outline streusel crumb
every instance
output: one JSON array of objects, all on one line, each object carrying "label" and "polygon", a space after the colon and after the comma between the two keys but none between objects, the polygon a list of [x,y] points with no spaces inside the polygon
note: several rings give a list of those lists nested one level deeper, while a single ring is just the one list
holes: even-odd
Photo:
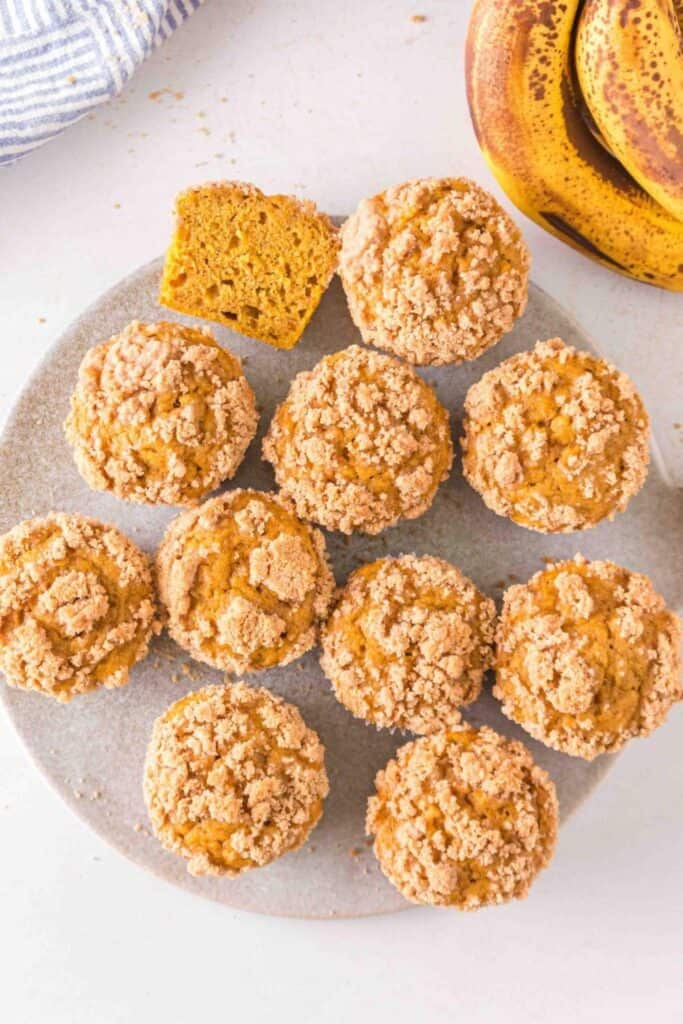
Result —
[{"label": "streusel crumb", "polygon": [[216,342],[208,331],[168,322],[145,324],[134,321],[119,334],[90,350],[83,359],[65,428],[79,471],[92,489],[110,491],[122,499],[151,504],[193,505],[221,482],[233,477],[256,430],[258,419],[254,394],[241,369],[239,360]]},{"label": "streusel crumb", "polygon": [[453,455],[448,415],[433,391],[408,365],[355,345],[322,359],[312,371],[297,374],[285,401],[276,412],[263,444],[264,457],[273,464],[278,485],[294,501],[299,515],[336,531],[375,534],[403,519],[412,519],[424,513],[431,505],[439,484],[448,477]]},{"label": "streusel crumb", "polygon": [[320,621],[325,617],[335,588],[321,532],[298,520],[288,502],[274,495],[251,490],[232,490],[178,516],[168,527],[157,555],[157,573],[160,597],[168,612],[168,630],[175,641],[197,659],[228,672],[242,673],[291,662],[315,645]]},{"label": "streusel crumb", "polygon": [[329,786],[324,764],[324,749],[316,733],[306,726],[297,708],[266,690],[237,683],[206,687],[176,702],[155,722],[144,769],[144,795],[154,832],[165,848],[185,858],[190,874],[235,876],[250,868],[261,867],[302,845],[321,816]]},{"label": "streusel crumb", "polygon": [[458,725],[461,720],[460,708],[478,699],[484,674],[492,663],[496,612],[494,603],[483,595],[456,567],[437,557],[407,555],[395,558],[385,558],[363,566],[351,574],[322,633],[321,667],[334,686],[337,697],[353,714],[380,727],[395,727],[419,733],[430,733]]},{"label": "streusel crumb", "polygon": [[592,527],[605,518],[612,519],[641,488],[647,476],[649,421],[645,409],[629,378],[599,358],[566,345],[560,338],[553,338],[504,361],[470,388],[465,401],[464,436],[462,440],[464,476],[491,509],[529,528],[548,533],[569,532]]},{"label": "streusel crumb", "polygon": [[445,364],[474,359],[500,340],[526,308],[530,255],[517,227],[490,193],[466,178],[416,179],[364,200],[343,227],[340,273],[352,317],[365,341],[418,364]]},{"label": "streusel crumb", "polygon": [[376,793],[368,803],[367,832],[374,836],[374,851],[384,874],[409,901],[472,910],[526,896],[535,877],[552,859],[558,830],[558,805],[554,786],[547,773],[535,764],[527,748],[484,727],[426,736],[405,745],[376,777]]},{"label": "streusel crumb", "polygon": [[498,632],[495,694],[502,702],[504,712],[537,739],[555,749],[589,760],[602,753],[617,751],[632,737],[645,736],[663,723],[672,705],[683,697],[680,670],[681,622],[655,590],[649,578],[607,561],[588,562],[579,555],[573,560],[556,563],[534,576],[527,584],[513,586],[506,592]]},{"label": "streusel crumb", "polygon": [[150,638],[158,629],[152,578],[148,558],[116,528],[79,515],[53,513],[44,518],[22,522],[0,538],[0,666],[11,686],[43,693],[65,703],[74,696],[100,687],[113,688],[127,684],[131,667],[147,654]]}]

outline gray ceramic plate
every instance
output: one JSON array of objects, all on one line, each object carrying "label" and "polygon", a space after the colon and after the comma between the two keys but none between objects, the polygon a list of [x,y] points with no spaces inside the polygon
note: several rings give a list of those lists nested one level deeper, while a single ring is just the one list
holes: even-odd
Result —
[{"label": "gray ceramic plate", "polygon": [[[123,854],[177,886],[230,906],[271,914],[305,917],[356,916],[395,911],[409,906],[380,873],[363,836],[364,807],[376,773],[406,736],[377,731],[356,720],[337,703],[318,666],[315,652],[293,665],[250,678],[295,702],[325,742],[331,790],[323,819],[305,848],[236,880],[194,879],[177,857],[165,852],[148,831],[140,783],[146,746],[153,720],[173,701],[203,682],[219,682],[221,674],[192,662],[189,676],[180,669],[186,658],[168,639],[161,638],[123,690],[90,694],[65,707],[43,697],[2,687],[3,703],[33,759],[70,807]],[[543,558],[571,556],[579,549],[587,556],[610,558],[651,574],[672,605],[682,605],[683,567],[673,559],[671,538],[680,530],[680,495],[668,487],[654,465],[647,484],[624,515],[581,536],[548,537],[523,530],[489,512],[462,479],[457,459],[450,479],[442,485],[430,513],[373,539],[327,537],[338,581],[361,562],[389,553],[434,552],[453,562],[496,599],[511,581],[524,580],[543,565]],[[90,346],[110,336],[132,319],[152,320],[175,317],[156,303],[161,260],[131,275],[97,301],[54,346],[27,385],[8,422],[0,449],[1,510],[0,530],[53,509],[82,512],[116,524],[152,553],[174,510],[141,508],[89,490],[77,473],[61,429],[80,360]],[[312,367],[323,355],[360,339],[348,316],[340,284],[335,280],[298,347],[283,353],[215,326],[217,338],[245,359],[245,371],[260,401],[262,433],[295,372]],[[569,316],[539,289],[532,286],[527,314],[499,346],[472,364],[423,372],[452,413],[455,436],[466,388],[500,360],[542,338],[560,334],[566,341],[588,349],[591,343]],[[611,767],[607,757],[590,764],[544,749],[506,720],[488,691],[468,713],[468,719],[525,740],[557,784],[563,820],[569,816]],[[271,469],[260,460],[260,436],[251,447],[233,485],[272,488]]]}]

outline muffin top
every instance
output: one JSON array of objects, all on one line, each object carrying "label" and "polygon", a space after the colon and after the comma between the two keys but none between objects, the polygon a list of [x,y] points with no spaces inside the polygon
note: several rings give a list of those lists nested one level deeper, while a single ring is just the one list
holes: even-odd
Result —
[{"label": "muffin top", "polygon": [[664,721],[672,704],[683,696],[680,674],[681,625],[676,615],[667,609],[648,577],[606,561],[589,562],[580,556],[572,560],[555,563],[524,584],[513,586],[506,592],[498,632],[495,694],[502,702],[504,712],[537,739],[558,750],[590,760],[600,753],[616,751],[633,737],[647,735]]},{"label": "muffin top", "polygon": [[324,764],[324,749],[316,733],[306,726],[297,708],[266,690],[237,683],[206,687],[175,702],[155,723],[145,762],[144,795],[154,832],[165,848],[187,859],[190,874],[235,876],[248,869],[264,865],[301,845],[321,816],[328,785]]},{"label": "muffin top", "polygon": [[65,702],[78,694],[102,687],[113,688],[127,684],[131,666],[146,655],[151,635],[158,630],[153,586],[148,558],[124,535],[114,527],[80,515],[53,513],[44,518],[22,522],[0,538],[0,668],[11,686],[39,692]]},{"label": "muffin top", "polygon": [[273,464],[277,484],[294,502],[299,515],[334,530],[375,534],[403,519],[416,518],[430,507],[439,484],[448,476],[453,454],[447,413],[432,390],[411,368],[389,357],[355,345],[322,359],[313,370],[295,376],[286,399],[278,408],[264,440],[264,457]]},{"label": "muffin top", "polygon": [[254,435],[258,420],[254,395],[235,356],[219,346],[208,331],[165,322],[147,325],[134,320],[119,334],[89,350],[82,362],[65,429],[80,472],[91,488],[112,492],[121,499],[150,504],[192,505],[236,472]]},{"label": "muffin top", "polygon": [[396,727],[419,733],[439,731],[460,723],[460,708],[478,699],[484,673],[493,662],[493,641],[496,613],[494,603],[479,592],[475,585],[454,566],[434,556],[405,555],[397,558],[385,558],[363,566],[350,576],[322,633],[321,667],[333,685],[338,699],[355,715],[382,727]]},{"label": "muffin top", "polygon": [[403,746],[376,779],[376,793],[368,803],[367,830],[374,838],[374,850],[383,872],[406,898],[414,902],[471,910],[525,896],[538,872],[550,862],[555,846],[558,824],[558,808],[555,788],[547,773],[535,764],[528,750],[521,743],[508,740],[485,727],[425,736]]},{"label": "muffin top", "polygon": [[649,420],[640,398],[627,377],[605,361],[566,345],[559,337],[535,344],[534,350],[514,355],[486,374],[469,389],[465,403],[463,469],[465,477],[492,510],[528,528],[551,533],[583,530],[624,510],[630,498],[640,490],[647,476]]},{"label": "muffin top", "polygon": [[526,307],[530,255],[518,229],[492,196],[477,184],[465,178],[428,178],[409,181],[362,201],[343,227],[340,272],[351,314],[365,341],[418,364],[448,364],[476,358],[508,332]]},{"label": "muffin top", "polygon": [[169,526],[157,554],[157,574],[160,597],[168,612],[168,628],[173,639],[200,661],[230,672],[241,673],[288,663],[309,650],[316,641],[319,622],[326,615],[334,586],[321,533],[299,520],[285,500],[271,494],[250,490],[232,490],[178,516]]}]

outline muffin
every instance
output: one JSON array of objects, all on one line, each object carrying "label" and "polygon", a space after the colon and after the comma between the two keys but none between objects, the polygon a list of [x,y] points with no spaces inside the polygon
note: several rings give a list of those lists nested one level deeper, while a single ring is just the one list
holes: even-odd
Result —
[{"label": "muffin", "polygon": [[316,733],[306,726],[297,708],[267,691],[239,684],[207,687],[176,701],[154,724],[144,768],[144,795],[154,833],[166,849],[186,859],[190,874],[235,876],[251,868],[263,866],[303,844],[321,816],[328,785],[324,762],[324,749]]},{"label": "muffin", "polygon": [[245,673],[291,662],[309,650],[316,642],[320,621],[325,617],[335,586],[321,533],[298,520],[289,505],[277,496],[252,490],[235,490],[223,494],[177,517],[168,527],[157,555],[157,576],[160,597],[168,613],[168,628],[173,639],[196,659],[228,672]]},{"label": "muffin", "polygon": [[111,492],[123,500],[152,504],[191,505],[235,474],[255,433],[258,420],[254,395],[242,372],[239,360],[216,342],[208,331],[173,323],[143,324],[135,320],[111,339],[91,349],[83,359],[65,428],[67,440],[72,445],[78,470],[91,488]]},{"label": "muffin", "polygon": [[472,910],[526,896],[535,877],[551,860],[558,830],[558,806],[554,786],[547,773],[535,764],[528,750],[521,743],[508,740],[487,727],[424,736],[403,746],[376,778],[376,794],[369,799],[366,830],[374,837],[374,851],[384,875],[408,900],[417,903]]},{"label": "muffin", "polygon": [[587,529],[625,509],[630,498],[640,490],[647,476],[649,423],[643,404],[630,380],[607,362],[565,344],[555,337],[504,361],[469,389],[465,402],[463,466],[464,476],[490,509],[526,527],[549,534]]},{"label": "muffin", "polygon": [[590,760],[601,753],[618,751],[630,738],[647,735],[663,723],[672,705],[683,696],[680,674],[681,625],[647,577],[606,561],[587,561],[579,555],[574,559],[553,564],[523,585],[513,586],[506,592],[497,637],[496,684],[493,694],[501,700],[503,712],[541,742],[562,752]]},{"label": "muffin", "polygon": [[509,331],[526,307],[530,255],[518,229],[492,196],[474,182],[464,178],[428,178],[409,181],[363,201],[343,226],[340,272],[351,315],[364,340],[416,364],[455,364],[478,357]]},{"label": "muffin", "polygon": [[196,186],[182,193],[176,200],[176,230],[166,258],[160,293],[161,305],[219,323],[278,348],[290,349],[296,344],[317,307],[336,269],[339,244],[337,229],[326,215],[318,211],[313,203],[285,195],[265,196],[255,185],[229,181]]},{"label": "muffin", "polygon": [[492,663],[496,612],[494,602],[482,595],[471,581],[447,561],[431,556],[387,557],[361,567],[350,576],[322,632],[322,669],[333,685],[338,699],[356,716],[381,727],[405,729],[417,733],[433,733],[460,724],[460,707],[472,703],[480,694],[483,676]]},{"label": "muffin", "polygon": [[80,515],[52,513],[44,518],[22,522],[0,538],[0,668],[10,686],[42,693],[63,702],[99,687],[114,688],[127,684],[131,667],[147,654],[150,638],[158,631],[153,584],[147,557],[117,528]]},{"label": "muffin", "polygon": [[431,505],[439,484],[448,477],[453,455],[448,415],[433,391],[408,365],[355,345],[323,358],[311,371],[296,375],[286,400],[278,408],[263,443],[264,458],[273,464],[276,480],[283,493],[292,499],[299,515],[332,530],[376,534],[402,520],[421,516]]}]

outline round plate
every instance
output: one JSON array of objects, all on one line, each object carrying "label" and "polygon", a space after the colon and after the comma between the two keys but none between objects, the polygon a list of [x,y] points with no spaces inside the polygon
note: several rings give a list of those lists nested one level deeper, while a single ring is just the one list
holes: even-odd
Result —
[{"label": "round plate", "polygon": [[[188,659],[168,638],[161,637],[125,688],[77,697],[69,706],[2,686],[2,696],[10,716],[32,757],[68,805],[113,846],[142,866],[181,888],[233,907],[271,914],[305,917],[349,917],[395,911],[409,906],[384,878],[364,837],[364,808],[376,774],[407,736],[374,729],[353,718],[335,699],[318,666],[316,651],[292,665],[248,677],[293,701],[324,740],[331,790],[321,822],[304,848],[237,879],[192,878],[181,859],[164,851],[149,831],[141,789],[143,761],[153,721],[172,701],[208,682],[220,682],[221,674]],[[610,558],[651,575],[672,605],[680,604],[683,568],[673,560],[671,539],[680,525],[680,500],[653,465],[646,487],[619,519],[579,536],[546,536],[524,530],[488,511],[478,495],[463,481],[457,457],[450,479],[441,486],[431,511],[419,519],[396,527],[375,538],[327,536],[338,583],[358,564],[391,553],[437,553],[455,564],[496,600],[511,582],[527,579],[547,558],[573,556],[580,549],[586,556]],[[161,259],[135,272],[97,301],[53,347],[25,388],[6,426],[0,452],[2,490],[1,533],[23,519],[58,510],[83,513],[117,525],[151,553],[176,510],[132,505],[88,489],[77,472],[61,430],[81,359],[88,348],[113,334],[132,319],[193,321],[158,307],[157,296]],[[260,431],[231,487],[273,488],[271,468],[260,459],[260,438],[295,373],[312,367],[322,356],[359,340],[336,278],[300,343],[293,351],[281,352],[213,324],[217,339],[242,357],[261,409]],[[592,345],[563,309],[533,285],[526,314],[499,345],[474,363],[423,371],[453,416],[454,438],[467,387],[502,359],[554,334],[585,349]],[[611,767],[610,757],[588,763],[545,749],[503,717],[488,689],[466,717],[524,741],[555,780],[564,820]]]}]

